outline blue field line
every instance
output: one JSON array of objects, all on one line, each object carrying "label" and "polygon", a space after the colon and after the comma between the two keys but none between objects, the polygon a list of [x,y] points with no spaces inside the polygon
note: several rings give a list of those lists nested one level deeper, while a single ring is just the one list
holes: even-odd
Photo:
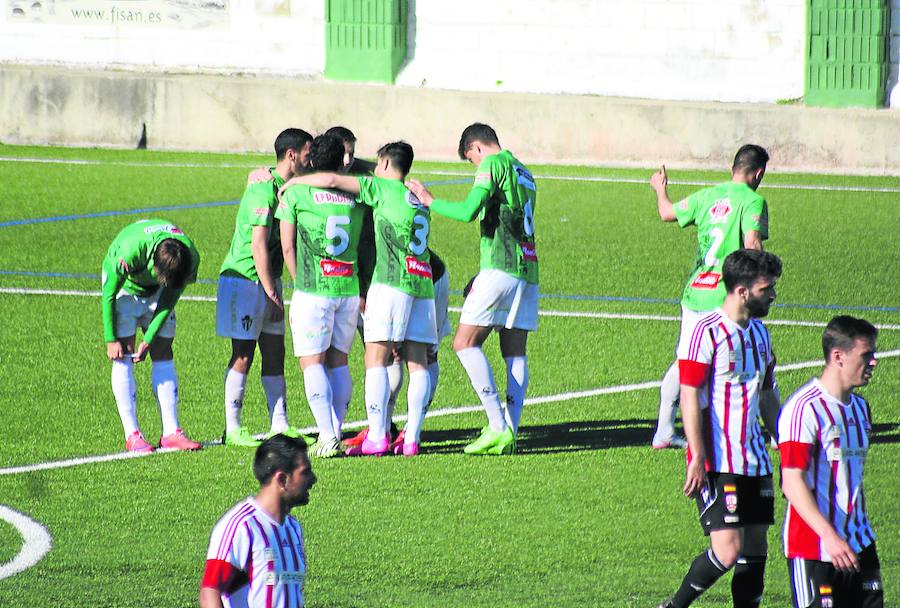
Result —
[{"label": "blue field line", "polygon": [[[681,301],[677,299],[619,296],[605,296],[562,294],[540,294],[538,298],[546,300],[562,300],[592,302],[614,302],[664,304],[677,305]],[[849,310],[875,312],[900,312],[900,307],[882,306],[864,306],[854,305],[775,303],[774,307],[787,308],[831,310]],[[100,280],[100,274],[6,270],[0,270],[0,276],[21,276],[47,278],[63,278]],[[210,285],[217,285],[217,279],[198,279],[196,283]],[[451,289],[450,293],[457,296],[461,296],[463,291]],[[285,290],[291,290],[293,285],[289,282],[285,282]]]}]

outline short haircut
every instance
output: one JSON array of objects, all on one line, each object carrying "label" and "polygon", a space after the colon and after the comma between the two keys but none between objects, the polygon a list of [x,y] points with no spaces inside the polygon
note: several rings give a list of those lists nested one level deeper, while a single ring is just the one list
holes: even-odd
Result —
[{"label": "short haircut", "polygon": [[405,175],[409,174],[414,158],[414,154],[412,146],[406,142],[402,141],[387,143],[377,151],[378,158],[387,157],[390,161],[392,166]]},{"label": "short haircut", "polygon": [[274,145],[276,160],[280,161],[284,158],[288,150],[292,149],[299,151],[308,143],[313,140],[312,135],[302,129],[294,128],[288,128],[281,132],[276,138]]},{"label": "short haircut", "polygon": [[309,160],[311,166],[314,170],[321,171],[338,171],[343,165],[343,161],[345,152],[343,142],[338,137],[326,134],[322,134],[313,139]]},{"label": "short haircut", "polygon": [[357,138],[351,130],[342,126],[334,126],[325,131],[325,135],[335,136],[341,140],[345,144],[352,144],[356,142]]},{"label": "short haircut", "polygon": [[253,463],[253,473],[261,486],[266,485],[277,471],[281,471],[290,474],[297,468],[298,454],[307,455],[307,447],[302,438],[294,438],[282,434],[278,434],[266,440],[257,448]]},{"label": "short haircut", "polygon": [[164,287],[175,289],[183,288],[192,271],[193,259],[189,249],[184,243],[176,239],[169,238],[160,242],[153,254],[153,265],[156,270],[159,284]]},{"label": "short haircut", "polygon": [[751,287],[758,279],[766,277],[779,278],[782,272],[782,264],[779,258],[770,252],[752,249],[740,249],[727,256],[723,265],[723,279],[727,291],[731,293],[739,286]]},{"label": "short haircut", "polygon": [[831,351],[836,348],[845,352],[852,350],[857,339],[865,339],[874,343],[878,332],[877,328],[866,320],[846,315],[842,315],[833,317],[827,325],[822,337],[822,345],[823,353],[826,363],[830,360]]},{"label": "short haircut", "polygon": [[760,146],[753,144],[745,144],[737,152],[733,161],[732,172],[752,173],[765,168],[769,160],[769,156],[766,150]]},{"label": "short haircut", "polygon": [[487,125],[482,123],[473,123],[464,129],[459,142],[458,153],[460,160],[465,160],[467,151],[473,142],[477,141],[488,144],[500,145],[498,137],[494,129]]}]

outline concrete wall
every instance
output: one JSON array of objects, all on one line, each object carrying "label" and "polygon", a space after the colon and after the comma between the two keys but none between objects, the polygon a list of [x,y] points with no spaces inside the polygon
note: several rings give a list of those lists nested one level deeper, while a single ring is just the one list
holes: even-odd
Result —
[{"label": "concrete wall", "polygon": [[269,150],[277,132],[290,125],[316,132],[338,123],[350,126],[359,137],[359,155],[371,155],[380,144],[402,137],[414,145],[418,159],[454,159],[460,130],[473,121],[486,121],[496,128],[503,144],[527,162],[640,164],[644,166],[658,162],[694,166],[724,167],[742,142],[762,143],[772,153],[772,169],[829,169],[855,172],[900,173],[900,121],[891,111],[811,108],[789,105],[654,101],[592,96],[444,91],[404,87],[332,84],[295,78],[154,74],[50,68],[0,67],[0,141],[11,143],[52,143],[135,146],[146,122],[150,148],[199,149],[218,151]]}]

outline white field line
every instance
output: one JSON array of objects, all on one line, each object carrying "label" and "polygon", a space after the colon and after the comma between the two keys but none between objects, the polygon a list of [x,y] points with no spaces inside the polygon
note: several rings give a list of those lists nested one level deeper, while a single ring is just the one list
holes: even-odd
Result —
[{"label": "white field line", "polygon": [[[113,161],[76,159],[13,157],[0,157],[0,162],[23,163],[89,165],[97,166],[101,165],[135,167],[187,168],[211,169],[232,168],[242,168],[251,169],[260,166],[264,163],[189,163],[167,162]],[[875,187],[796,184],[776,184],[768,183],[762,188],[767,189],[805,190],[843,192],[892,193],[900,193],[900,187]],[[539,179],[562,181],[613,183],[640,184],[649,185],[649,179],[594,176],[569,176],[534,174]],[[468,177],[474,177],[471,172],[439,170],[417,171],[419,175],[434,175]],[[719,182],[680,180],[670,180],[669,184],[678,185],[707,186],[714,185]]]},{"label": "white field line", "polygon": [[0,565],[0,580],[13,576],[31,567],[40,561],[50,550],[52,546],[52,538],[47,529],[39,523],[16,511],[4,505],[0,505],[0,519],[9,523],[19,532],[23,539],[23,545],[18,554],[10,561]]},{"label": "white field line", "polygon": [[[680,321],[680,317],[667,315],[657,315],[579,311],[569,311],[539,310],[539,316],[556,317],[585,318],[620,320],[638,320],[671,322]],[[21,295],[45,295],[83,297],[98,297],[102,294],[98,291],[59,290],[32,288],[0,288],[0,294]],[[825,327],[826,323],[800,320],[774,319],[765,320],[766,325],[774,325],[808,327]],[[215,302],[217,298],[210,296],[194,296],[189,295],[180,297],[182,301]],[[880,324],[876,327],[885,330],[900,330],[900,324]],[[455,312],[461,312],[462,308],[449,306],[448,310]],[[285,304],[290,304],[291,300],[286,300]]]},{"label": "white field line", "polygon": [[[123,452],[11,467],[0,469],[0,476],[72,467],[88,464],[126,459],[147,457],[177,451],[170,449],[162,449],[149,453],[137,453]],[[649,381],[644,383],[627,384],[527,398],[524,404],[531,405],[564,401],[657,388],[661,385],[661,381]],[[427,418],[441,417],[483,411],[483,407],[480,404],[446,408],[430,411],[426,414]],[[778,371],[787,371],[819,367],[823,364],[820,359],[778,366]],[[367,426],[367,420],[344,423],[343,429],[350,430]],[[882,359],[900,356],[900,349],[878,353],[878,358]],[[205,448],[223,444],[220,440],[209,440],[202,443]],[[392,417],[394,421],[401,422],[407,420],[405,414]],[[299,430],[307,434],[316,432],[316,427],[309,427]]]}]

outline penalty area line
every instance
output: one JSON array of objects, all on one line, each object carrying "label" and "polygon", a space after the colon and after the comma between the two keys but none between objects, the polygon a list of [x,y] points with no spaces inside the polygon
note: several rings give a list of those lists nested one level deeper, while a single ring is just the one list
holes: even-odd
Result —
[{"label": "penalty area line", "polygon": [[[145,453],[121,452],[109,454],[38,463],[0,469],[0,476],[47,470],[66,468],[95,463],[149,457],[154,455],[179,452],[173,449],[159,449],[153,452]],[[580,399],[606,395],[653,389],[661,386],[661,381],[645,382],[602,387],[580,391],[574,391],[529,398],[525,399],[525,405],[535,405]],[[426,418],[442,417],[483,411],[483,407],[479,404],[465,406],[441,408],[427,413]],[[821,359],[777,366],[778,372],[819,367],[823,364]],[[343,430],[350,430],[367,426],[366,419],[343,424]],[[900,349],[877,353],[879,359],[896,357],[900,356]],[[213,447],[222,445],[221,439],[202,442],[203,447]],[[408,418],[405,414],[392,417],[395,422],[403,422]],[[305,435],[316,431],[315,426],[300,429]]]},{"label": "penalty area line", "polygon": [[5,521],[14,527],[22,537],[23,541],[22,547],[18,554],[10,561],[0,565],[0,580],[13,576],[24,571],[38,563],[52,548],[52,538],[48,530],[42,525],[23,514],[4,505],[0,505],[0,520]]}]

